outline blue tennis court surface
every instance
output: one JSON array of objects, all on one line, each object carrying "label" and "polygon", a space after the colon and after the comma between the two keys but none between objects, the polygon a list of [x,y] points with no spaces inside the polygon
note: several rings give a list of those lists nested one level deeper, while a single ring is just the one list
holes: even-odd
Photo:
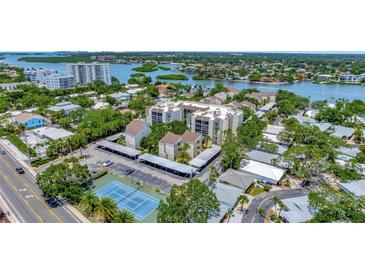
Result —
[{"label": "blue tennis court surface", "polygon": [[133,213],[137,220],[141,221],[158,207],[160,201],[157,199],[136,189],[134,189],[117,181],[113,181],[102,187],[96,191],[96,195],[100,197],[108,196],[115,200],[119,209],[127,209]]}]

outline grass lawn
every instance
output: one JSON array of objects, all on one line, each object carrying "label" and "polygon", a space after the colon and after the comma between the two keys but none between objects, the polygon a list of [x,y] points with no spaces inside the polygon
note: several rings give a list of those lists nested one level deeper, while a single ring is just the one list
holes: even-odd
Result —
[{"label": "grass lawn", "polygon": [[254,196],[256,196],[266,191],[263,189],[264,188],[253,186],[255,187],[252,187],[248,194]]}]

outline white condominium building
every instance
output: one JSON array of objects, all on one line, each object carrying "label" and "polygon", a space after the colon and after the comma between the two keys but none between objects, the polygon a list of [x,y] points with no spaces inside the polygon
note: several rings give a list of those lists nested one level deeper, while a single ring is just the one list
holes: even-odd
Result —
[{"label": "white condominium building", "polygon": [[45,83],[47,88],[51,90],[73,88],[75,85],[74,77],[70,75],[53,74],[45,77]]},{"label": "white condominium building", "polygon": [[167,123],[175,120],[186,121],[189,127],[192,132],[201,133],[202,137],[208,135],[215,144],[221,144],[224,140],[225,132],[230,130],[236,135],[238,127],[243,123],[243,115],[242,111],[232,107],[217,105],[210,105],[193,102],[166,102],[159,105],[154,106],[147,109],[147,120],[150,124],[163,123]]},{"label": "white condominium building", "polygon": [[110,68],[109,64],[105,63],[85,63],[79,62],[81,63],[71,63],[67,64],[67,73],[75,77],[75,83],[81,85],[85,85],[89,83],[94,82],[99,80],[104,82],[108,85],[111,84],[111,79]]}]

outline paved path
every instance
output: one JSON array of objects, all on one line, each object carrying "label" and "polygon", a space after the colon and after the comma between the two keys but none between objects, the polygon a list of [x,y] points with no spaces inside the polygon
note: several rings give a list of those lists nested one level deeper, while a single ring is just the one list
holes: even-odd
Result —
[{"label": "paved path", "polygon": [[68,207],[62,206],[64,207],[51,208],[45,203],[40,190],[36,184],[35,179],[28,171],[21,175],[16,172],[14,168],[21,166],[13,157],[8,154],[0,156],[0,194],[19,222],[32,223],[69,223],[82,222]]},{"label": "paved path", "polygon": [[274,206],[274,202],[273,202],[271,197],[276,196],[280,199],[292,198],[302,196],[307,194],[307,190],[303,188],[299,189],[286,189],[268,192],[262,194],[255,197],[250,204],[242,218],[242,223],[262,223],[265,221],[264,217],[257,213],[258,208],[263,208],[265,211],[265,215],[267,215],[268,211]]}]

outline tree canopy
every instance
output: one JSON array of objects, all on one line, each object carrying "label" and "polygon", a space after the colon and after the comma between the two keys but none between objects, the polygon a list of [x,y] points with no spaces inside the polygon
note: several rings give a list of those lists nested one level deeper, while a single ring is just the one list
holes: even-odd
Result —
[{"label": "tree canopy", "polygon": [[169,195],[165,201],[162,200],[158,208],[157,221],[160,223],[206,223],[210,218],[218,216],[219,212],[219,203],[213,191],[209,189],[210,188],[197,179],[192,179],[192,180],[180,186],[174,184]]}]

